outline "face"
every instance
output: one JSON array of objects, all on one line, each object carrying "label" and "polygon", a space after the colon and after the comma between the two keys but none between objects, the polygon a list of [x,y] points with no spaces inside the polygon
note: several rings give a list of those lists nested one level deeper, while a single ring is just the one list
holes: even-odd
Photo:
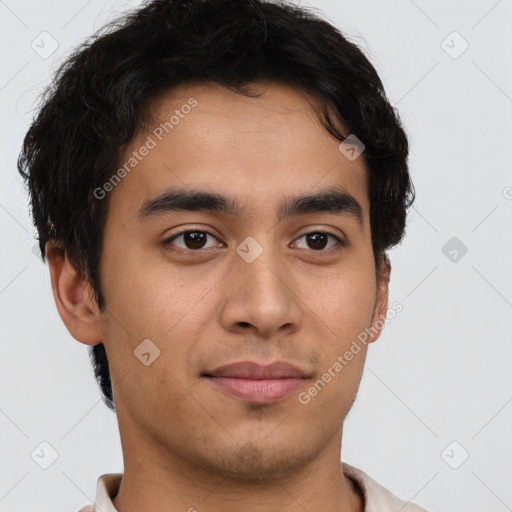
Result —
[{"label": "face", "polygon": [[[264,94],[256,99],[240,95],[216,85],[193,85],[174,90],[153,104],[151,122],[126,149],[121,165],[138,154],[130,170],[108,194],[109,205],[100,270],[106,310],[97,316],[109,362],[123,444],[131,443],[131,454],[181,460],[216,474],[252,478],[286,475],[310,463],[331,444],[340,440],[342,423],[356,396],[367,348],[359,342],[360,351],[348,361],[343,357],[361,332],[371,327],[387,307],[387,281],[381,287],[376,279],[369,221],[368,178],[363,156],[351,161],[338,149],[339,143],[319,122],[306,95],[288,86],[261,82],[252,88]],[[249,361],[264,366],[277,361],[293,365],[297,371],[278,384],[265,379],[266,385],[216,372],[223,365]],[[296,197],[319,194],[317,201],[292,201]],[[348,196],[360,205],[360,219]],[[191,203],[190,196],[203,192]]]}]

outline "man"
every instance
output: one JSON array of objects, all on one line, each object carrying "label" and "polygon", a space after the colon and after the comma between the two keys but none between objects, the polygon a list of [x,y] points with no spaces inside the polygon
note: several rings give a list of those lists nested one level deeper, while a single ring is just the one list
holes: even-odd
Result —
[{"label": "man", "polygon": [[76,51],[61,69],[24,141],[18,168],[28,183],[41,251],[49,263],[52,287],[59,314],[72,336],[89,347],[105,403],[117,412],[124,458],[124,472],[98,478],[96,510],[207,511],[420,511],[425,509],[402,501],[358,469],[341,463],[343,423],[356,397],[368,345],[379,337],[388,311],[389,261],[385,251],[402,240],[407,209],[415,198],[407,167],[408,141],[375,71],[362,52],[330,25],[309,11],[290,4],[252,0],[158,0],[149,2]]}]

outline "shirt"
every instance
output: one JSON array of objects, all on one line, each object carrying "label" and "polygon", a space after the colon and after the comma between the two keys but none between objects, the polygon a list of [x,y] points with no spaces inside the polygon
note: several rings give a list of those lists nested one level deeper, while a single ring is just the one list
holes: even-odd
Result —
[{"label": "shirt", "polygon": [[[363,495],[365,504],[364,508],[364,512],[399,512],[408,504],[407,512],[427,512],[425,509],[415,504],[401,500],[366,474],[361,470],[343,462],[343,471],[350,479],[356,483]],[[122,473],[112,473],[99,476],[97,483],[97,489],[95,502],[97,510],[93,503],[84,507],[78,512],[117,512],[111,500],[116,496],[119,489],[122,477]]]}]

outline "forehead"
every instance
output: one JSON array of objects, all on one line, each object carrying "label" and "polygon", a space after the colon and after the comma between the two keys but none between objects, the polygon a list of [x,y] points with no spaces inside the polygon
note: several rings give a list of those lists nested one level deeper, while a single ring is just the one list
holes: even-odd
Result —
[{"label": "forehead", "polygon": [[341,187],[357,199],[367,217],[368,206],[367,185],[367,171],[363,156],[351,162],[338,149],[339,143],[319,121],[315,110],[316,100],[299,90],[287,85],[270,82],[260,82],[250,86],[251,92],[258,93],[259,97],[251,97],[236,93],[217,84],[197,84],[178,87],[160,97],[151,104],[144,130],[140,131],[123,153],[120,164],[128,171],[113,191],[110,198],[117,212],[132,218],[143,204],[172,187],[208,190],[232,197],[245,206],[244,212],[269,215],[269,203],[281,204],[283,195],[293,196],[331,187]]}]

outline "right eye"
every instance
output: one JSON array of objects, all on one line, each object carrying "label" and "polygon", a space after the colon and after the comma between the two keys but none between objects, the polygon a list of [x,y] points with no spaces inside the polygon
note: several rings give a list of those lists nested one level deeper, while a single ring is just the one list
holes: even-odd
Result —
[{"label": "right eye", "polygon": [[[206,248],[215,247],[215,245],[209,247],[206,245],[209,237],[216,240],[216,238],[211,234],[205,231],[197,230],[186,230],[173,235],[165,240],[164,239],[163,245],[168,246],[170,245],[189,252],[198,252],[202,249]],[[173,243],[178,240],[181,243]]]}]

